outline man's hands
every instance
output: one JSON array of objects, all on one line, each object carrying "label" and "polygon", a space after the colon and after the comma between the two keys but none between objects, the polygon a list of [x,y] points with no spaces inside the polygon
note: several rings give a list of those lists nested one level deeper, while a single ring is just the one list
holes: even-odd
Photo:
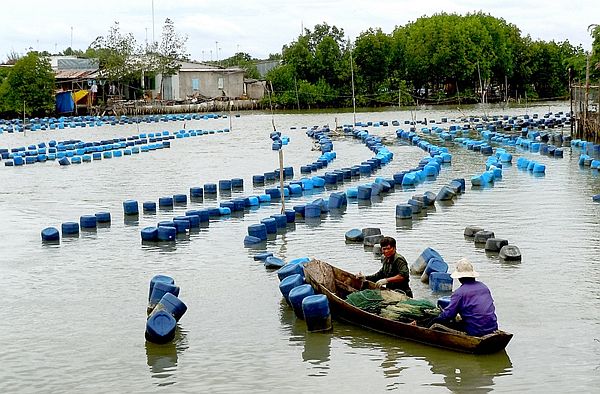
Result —
[{"label": "man's hands", "polygon": [[388,282],[388,280],[384,278],[385,279],[381,279],[376,282],[376,285],[379,287],[385,286]]}]

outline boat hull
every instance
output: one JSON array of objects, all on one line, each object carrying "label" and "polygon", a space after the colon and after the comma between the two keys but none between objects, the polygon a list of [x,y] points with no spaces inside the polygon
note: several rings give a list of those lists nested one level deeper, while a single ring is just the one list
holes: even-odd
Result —
[{"label": "boat hull", "polygon": [[373,283],[363,281],[352,274],[318,260],[313,260],[304,266],[306,281],[312,285],[316,292],[326,295],[330,303],[330,307],[333,317],[371,330],[437,347],[463,352],[477,354],[488,354],[497,352],[505,348],[511,339],[513,335],[500,330],[482,337],[470,336],[464,333],[421,327],[386,318],[363,310],[348,303],[344,299],[347,294],[366,287],[372,289]]}]

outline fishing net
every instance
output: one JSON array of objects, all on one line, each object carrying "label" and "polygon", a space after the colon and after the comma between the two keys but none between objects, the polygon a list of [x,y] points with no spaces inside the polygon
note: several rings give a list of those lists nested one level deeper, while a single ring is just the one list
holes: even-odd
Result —
[{"label": "fishing net", "polygon": [[346,301],[352,305],[357,307],[363,310],[374,313],[378,313],[380,309],[383,298],[380,291],[376,290],[366,289],[367,290],[357,291],[352,293],[347,296]]},{"label": "fishing net", "polygon": [[380,315],[393,320],[406,321],[410,321],[414,320],[419,321],[430,319],[439,315],[440,311],[434,304],[427,300],[406,299],[408,300],[393,303],[382,307]]}]

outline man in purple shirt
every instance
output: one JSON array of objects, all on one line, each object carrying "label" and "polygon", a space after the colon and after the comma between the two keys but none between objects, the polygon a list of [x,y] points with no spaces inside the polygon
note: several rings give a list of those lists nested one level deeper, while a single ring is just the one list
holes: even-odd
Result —
[{"label": "man in purple shirt", "polygon": [[[455,270],[451,275],[452,278],[457,279],[461,282],[461,286],[451,295],[450,303],[432,323],[440,323],[444,325],[464,331],[468,334],[474,336],[483,336],[492,333],[498,329],[497,318],[495,313],[495,309],[491,293],[487,286],[481,282],[475,281],[479,274],[474,270],[472,265],[468,260],[463,258],[457,262]],[[462,319],[461,322],[452,322],[458,313]]]}]

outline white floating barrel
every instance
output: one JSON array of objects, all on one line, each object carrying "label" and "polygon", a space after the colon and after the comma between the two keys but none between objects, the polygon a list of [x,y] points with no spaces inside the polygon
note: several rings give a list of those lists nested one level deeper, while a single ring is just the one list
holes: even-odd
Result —
[{"label": "white floating barrel", "polygon": [[326,296],[322,294],[318,294],[316,295],[311,295],[304,298],[302,302],[302,311],[309,331],[312,332],[327,331],[332,329],[331,315],[328,301]]},{"label": "white floating barrel", "polygon": [[298,318],[303,319],[304,317],[302,307],[302,303],[305,298],[309,296],[314,295],[314,290],[310,284],[303,284],[295,287],[289,292],[288,296],[289,302]]}]

